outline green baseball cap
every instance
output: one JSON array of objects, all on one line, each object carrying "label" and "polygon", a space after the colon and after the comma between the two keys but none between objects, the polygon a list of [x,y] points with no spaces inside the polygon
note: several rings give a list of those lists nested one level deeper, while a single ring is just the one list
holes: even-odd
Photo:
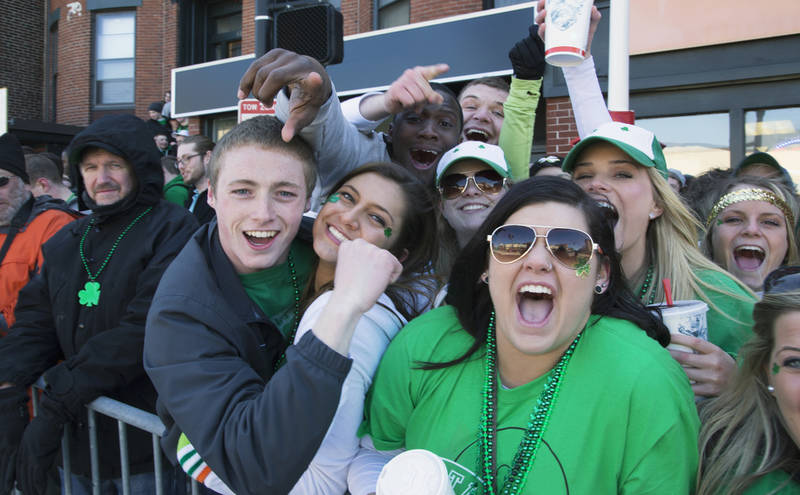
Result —
[{"label": "green baseball cap", "polygon": [[577,143],[563,160],[562,169],[570,174],[574,168],[576,160],[582,151],[592,144],[598,142],[607,142],[619,148],[630,156],[639,164],[643,166],[656,168],[666,180],[669,175],[661,145],[652,132],[638,126],[616,122],[606,122],[596,129],[588,136]]}]

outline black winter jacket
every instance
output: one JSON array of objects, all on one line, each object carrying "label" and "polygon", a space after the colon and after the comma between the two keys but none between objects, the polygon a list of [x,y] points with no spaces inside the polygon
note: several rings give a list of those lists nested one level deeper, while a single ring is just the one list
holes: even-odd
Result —
[{"label": "black winter jacket", "polygon": [[[132,193],[113,205],[97,207],[95,213],[65,226],[43,246],[44,263],[41,270],[21,292],[15,312],[17,320],[8,336],[0,341],[0,380],[28,386],[44,373],[47,396],[62,407],[66,416],[78,418],[77,424],[73,424],[72,470],[79,474],[90,476],[88,435],[84,405],[102,394],[148,411],[155,412],[155,391],[144,372],[142,362],[145,318],[161,275],[197,227],[195,220],[185,209],[160,199],[163,180],[158,155],[144,123],[133,116],[120,115],[100,119],[77,136],[70,147],[76,160],[85,146],[100,146],[127,159],[133,166],[138,184]],[[117,425],[115,421],[99,416],[98,422],[102,478],[120,477]],[[101,284],[99,304],[89,307],[80,305],[78,293],[89,279],[78,251],[84,233],[83,251],[90,270],[96,274],[123,230],[148,207],[153,207],[123,237],[96,280]],[[128,438],[132,473],[152,470],[151,435],[129,427]],[[83,181],[78,181],[79,192],[83,192]]]},{"label": "black winter jacket", "polygon": [[158,412],[170,431],[161,442],[167,457],[176,463],[176,446],[180,433],[184,432],[203,459],[225,483],[239,495],[288,493],[311,462],[334,416],[344,380],[352,363],[322,343],[310,332],[286,351],[287,363],[273,375],[274,363],[285,345],[282,335],[247,295],[220,244],[215,221],[200,228],[164,275],[148,315],[145,345],[144,366],[159,393]]}]

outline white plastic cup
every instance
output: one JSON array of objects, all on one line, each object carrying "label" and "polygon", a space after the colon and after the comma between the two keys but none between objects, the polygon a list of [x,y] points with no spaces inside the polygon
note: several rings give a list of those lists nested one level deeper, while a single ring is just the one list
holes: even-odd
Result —
[{"label": "white plastic cup", "polygon": [[593,0],[548,0],[546,6],[545,61],[551,65],[560,67],[567,66],[574,66],[580,64],[586,57],[586,48],[593,4]]},{"label": "white plastic cup", "polygon": [[[676,301],[672,307],[668,307],[666,304],[660,305],[653,305],[648,307],[657,307],[661,310],[662,320],[665,325],[669,330],[671,334],[681,334],[699,338],[708,341],[708,331],[706,314],[708,310],[707,304],[702,301],[696,300],[684,300],[682,301]],[[691,348],[677,344],[670,344],[667,348],[685,352],[694,352]]]},{"label": "white plastic cup", "polygon": [[396,456],[384,466],[379,476],[376,491],[376,495],[406,495],[410,494],[423,495],[455,495],[449,479],[447,467],[441,458],[432,452],[422,449],[414,449],[402,453]]}]

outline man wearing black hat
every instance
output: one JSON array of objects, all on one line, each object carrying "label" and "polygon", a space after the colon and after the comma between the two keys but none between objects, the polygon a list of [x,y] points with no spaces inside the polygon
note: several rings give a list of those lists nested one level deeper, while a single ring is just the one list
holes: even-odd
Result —
[{"label": "man wearing black hat", "polygon": [[159,134],[170,136],[172,129],[167,124],[167,120],[161,113],[163,106],[163,102],[154,102],[149,105],[148,110],[149,119],[147,122],[148,127],[151,131],[153,137]]},{"label": "man wearing black hat", "polygon": [[70,211],[64,202],[55,200],[51,197],[34,198],[26,186],[29,182],[25,161],[20,144],[13,135],[6,133],[0,137],[0,337],[5,334],[14,321],[14,309],[20,289],[26,284],[33,273],[37,272],[42,262],[41,245],[62,227],[74,219],[76,215]]},{"label": "man wearing black hat", "polygon": [[[81,204],[94,212],[64,228],[43,246],[43,267],[20,292],[15,324],[0,342],[0,493],[15,480],[26,495],[43,493],[46,474],[56,461],[63,429],[70,430],[73,491],[91,493],[89,443],[85,405],[99,396],[106,396],[154,413],[156,392],[143,371],[142,358],[145,318],[161,275],[198,226],[186,209],[162,200],[163,177],[159,157],[146,123],[131,115],[113,115],[98,120],[76,136],[70,146],[70,163]],[[140,488],[132,493],[154,493],[151,435],[135,428],[128,431],[128,451],[132,485]],[[100,416],[97,423],[101,477],[104,481],[103,493],[119,491],[120,459],[116,421]],[[38,415],[27,425],[19,420],[19,405],[24,402],[24,390],[41,375],[45,384]]]}]

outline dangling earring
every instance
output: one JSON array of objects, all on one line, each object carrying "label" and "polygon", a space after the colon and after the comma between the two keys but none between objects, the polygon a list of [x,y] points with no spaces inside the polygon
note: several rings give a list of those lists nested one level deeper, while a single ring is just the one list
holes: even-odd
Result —
[{"label": "dangling earring", "polygon": [[480,277],[481,282],[485,283],[483,284],[488,284],[489,280],[488,272],[483,272]]}]

